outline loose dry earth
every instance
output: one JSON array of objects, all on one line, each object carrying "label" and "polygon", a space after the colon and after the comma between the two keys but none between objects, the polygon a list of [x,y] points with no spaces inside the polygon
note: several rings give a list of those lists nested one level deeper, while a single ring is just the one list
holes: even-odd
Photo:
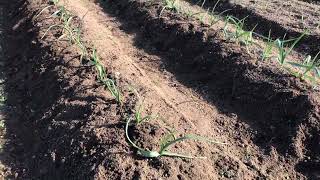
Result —
[{"label": "loose dry earth", "polygon": [[[96,0],[78,0],[60,1],[56,7],[44,0],[13,0],[9,2],[0,2],[0,42],[1,74],[4,102],[1,108],[1,117],[5,124],[0,130],[2,149],[1,156],[0,177],[4,179],[320,179],[320,117],[319,90],[306,82],[293,76],[273,63],[266,62],[256,63],[260,55],[254,50],[248,53],[246,48],[240,44],[225,40],[220,30],[224,23],[218,23],[212,27],[173,11],[165,10],[159,15],[163,7],[162,1]],[[293,58],[303,56],[307,53],[315,54],[319,49],[320,32],[316,23],[319,18],[320,5],[296,0],[284,1],[222,1],[216,10],[231,9],[228,13],[239,18],[248,15],[248,30],[258,22],[256,33],[267,34],[270,28],[276,33],[272,36],[281,37],[286,33],[292,38],[307,28],[312,32],[294,49]],[[108,72],[108,77],[114,79],[122,94],[122,103],[117,102],[112,95],[97,79],[99,75],[87,58],[80,62],[80,50],[62,37],[59,28],[47,29],[52,25],[60,23],[59,19],[51,16],[62,5],[75,16],[73,23],[81,29],[81,37],[89,50],[96,49],[101,62]],[[170,147],[170,151],[195,156],[205,156],[207,159],[192,159],[172,157],[147,158],[140,156],[127,140],[125,134],[125,120],[136,112],[139,105],[143,105],[143,115],[151,114],[154,118],[144,123],[130,126],[129,135],[141,148],[158,151],[161,139],[173,131],[178,136],[193,134],[203,136],[225,144],[215,144],[190,140],[177,143]],[[199,8],[195,3],[186,0],[184,7]],[[309,17],[303,22],[297,21],[303,17]],[[208,1],[204,8],[215,3]],[[274,7],[282,8],[276,12]]]}]

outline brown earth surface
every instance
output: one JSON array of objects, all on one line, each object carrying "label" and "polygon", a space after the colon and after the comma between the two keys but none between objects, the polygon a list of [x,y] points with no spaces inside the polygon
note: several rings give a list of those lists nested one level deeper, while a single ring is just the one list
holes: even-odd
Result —
[{"label": "brown earth surface", "polygon": [[300,0],[302,1],[311,3],[320,4],[320,1],[318,0]]},{"label": "brown earth surface", "polygon": [[[285,36],[288,38],[294,38],[299,36],[305,30],[309,30],[309,36],[305,37],[298,49],[302,52],[306,53],[310,53],[314,55],[320,51],[319,41],[320,43],[320,6],[316,4],[305,2],[298,0],[281,1],[279,0],[228,0],[220,0],[215,9],[216,13],[220,13],[224,11],[223,15],[231,15],[241,19],[246,17],[245,23],[248,30],[254,29],[254,31],[268,38],[269,31],[271,30],[271,37],[274,39]],[[206,0],[202,8],[213,8],[217,2],[217,0]],[[201,6],[203,1],[193,0],[184,0],[190,2]]]},{"label": "brown earth surface", "polygon": [[[319,91],[272,64],[264,62],[255,64],[258,54],[247,54],[244,47],[224,40],[220,32],[191,19],[167,10],[159,17],[162,6],[161,1],[146,2],[142,1],[114,0],[103,1],[95,0],[73,0],[59,2],[76,16],[74,26],[80,25],[83,39],[89,50],[95,48],[110,77],[114,78],[123,95],[123,103],[117,103],[106,89],[97,82],[97,75],[89,62],[79,62],[79,52],[76,47],[63,40],[57,40],[62,33],[57,29],[51,30],[42,40],[41,38],[50,25],[59,23],[58,18],[48,17],[56,11],[56,7],[50,7],[38,16],[39,12],[49,4],[45,1],[13,0],[14,1],[0,4],[4,17],[2,25],[4,37],[2,45],[4,50],[3,67],[4,91],[6,95],[5,109],[2,113],[6,124],[5,142],[1,155],[1,174],[3,178],[14,179],[320,179],[320,154]],[[175,131],[177,136],[188,134],[200,135],[226,144],[210,144],[203,142],[185,141],[171,146],[170,151],[197,156],[205,156],[207,159],[192,159],[165,157],[155,158],[145,158],[137,155],[136,151],[127,141],[125,135],[125,121],[127,116],[131,116],[143,102],[144,115],[151,114],[156,117],[145,123],[130,127],[129,135],[139,146],[151,150],[158,150],[161,139],[171,131]],[[313,49],[315,45],[305,44],[309,48]]]}]

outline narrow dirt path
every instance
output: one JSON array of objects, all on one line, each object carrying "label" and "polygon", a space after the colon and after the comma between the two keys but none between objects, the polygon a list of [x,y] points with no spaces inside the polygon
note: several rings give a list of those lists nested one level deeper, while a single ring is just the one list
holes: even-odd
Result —
[{"label": "narrow dirt path", "polygon": [[[121,23],[114,17],[109,14],[104,13],[101,7],[87,0],[75,0],[71,1],[66,1],[67,8],[83,19],[84,39],[93,44],[100,54],[105,63],[106,67],[112,67],[112,72],[116,73],[138,92],[143,100],[145,109],[150,113],[160,115],[164,121],[179,132],[199,134],[223,142],[228,142],[227,146],[213,148],[212,145],[206,148],[217,154],[212,157],[211,161],[203,162],[197,162],[203,167],[218,174],[225,170],[221,167],[226,165],[219,164],[212,166],[212,162],[220,161],[218,159],[229,159],[231,164],[237,164],[239,167],[236,173],[240,174],[240,177],[247,178],[251,177],[267,176],[266,170],[272,168],[273,173],[267,172],[272,175],[285,177],[288,175],[283,171],[293,171],[282,169],[283,164],[279,162],[278,158],[280,158],[276,151],[271,151],[270,155],[263,155],[262,150],[255,146],[250,137],[250,128],[234,114],[225,114],[218,111],[216,107],[206,102],[190,88],[188,88],[177,81],[174,76],[163,68],[163,57],[145,51],[136,47],[136,37],[144,34],[128,34],[121,30]],[[186,150],[192,152],[195,145],[191,144]],[[217,178],[213,176],[209,178]]]}]

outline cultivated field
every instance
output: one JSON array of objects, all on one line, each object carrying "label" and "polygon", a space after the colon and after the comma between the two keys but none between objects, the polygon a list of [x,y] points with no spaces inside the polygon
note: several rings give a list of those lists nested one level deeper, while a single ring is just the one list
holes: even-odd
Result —
[{"label": "cultivated field", "polygon": [[320,179],[320,3],[315,0],[203,0],[13,0],[0,3],[0,142],[1,148],[0,179],[8,179],[200,179]]}]

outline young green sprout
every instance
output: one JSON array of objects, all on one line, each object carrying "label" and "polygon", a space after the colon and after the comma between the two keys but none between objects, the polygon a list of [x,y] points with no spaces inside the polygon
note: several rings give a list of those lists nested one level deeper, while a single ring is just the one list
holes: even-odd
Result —
[{"label": "young green sprout", "polygon": [[209,17],[209,12],[210,8],[209,7],[205,13],[201,13],[199,19],[201,23],[205,24],[205,20],[208,15]]},{"label": "young green sprout", "polygon": [[212,26],[218,22],[221,18],[220,17],[225,13],[228,11],[230,11],[230,9],[227,9],[223,11],[218,14],[215,13],[215,11],[217,7],[217,6],[221,0],[219,0],[215,3],[214,7],[213,7],[209,17],[209,22],[210,26]]},{"label": "young green sprout", "polygon": [[186,18],[191,18],[197,13],[193,13],[190,9],[185,9],[187,10],[183,10],[184,14],[188,17]]},{"label": "young green sprout", "polygon": [[148,121],[153,117],[150,115],[148,115],[144,117],[142,115],[143,108],[141,104],[136,110],[135,115],[135,123],[138,124],[142,123],[143,122]]},{"label": "young green sprout", "polygon": [[[244,22],[246,18],[246,17],[242,19],[238,19],[232,16],[227,16],[225,25],[223,31],[225,36],[229,39],[232,39],[230,38],[236,39],[236,41],[244,43],[247,46],[253,43],[253,32],[257,25],[250,31],[245,31],[244,28]],[[229,24],[233,24],[235,26],[236,30],[237,31],[229,33],[228,26]]]},{"label": "young green sprout", "polygon": [[201,8],[203,8],[206,2],[206,0],[203,0],[202,5],[201,3]]},{"label": "young green sprout", "polygon": [[59,6],[57,11],[56,11],[49,17],[59,17],[59,20],[63,22],[67,21],[67,19],[69,19],[72,15],[68,12],[64,6]]},{"label": "young green sprout", "polygon": [[103,65],[100,63],[99,58],[96,53],[96,49],[95,51],[94,49],[91,57],[92,61],[91,61],[92,63],[95,67],[98,73],[98,80],[109,90],[112,95],[116,100],[117,102],[121,103],[121,94],[118,88],[115,84],[113,80],[108,78],[107,79],[107,74],[105,69]]},{"label": "young green sprout", "polygon": [[[320,78],[320,58],[317,57],[320,55],[320,50],[312,60],[312,58],[309,54],[305,59],[303,63],[289,62],[288,63],[294,66],[299,68],[300,69],[304,69],[303,74],[302,72],[299,76],[299,78],[307,78],[313,81],[315,81],[315,78]],[[313,73],[309,77],[308,73]]]},{"label": "young green sprout", "polygon": [[[82,44],[81,36],[81,32],[79,28],[73,28],[71,23],[73,19],[73,17],[62,5],[56,12],[51,15],[53,16],[57,16],[63,24],[58,24],[52,25],[48,28],[42,38],[43,39],[50,30],[56,27],[58,27],[62,28],[62,35],[57,39],[59,40],[65,37],[67,37],[70,42],[71,43],[77,45],[81,51],[81,55],[80,60],[82,61],[84,57],[88,55],[87,49],[83,43]],[[99,58],[97,55],[96,50],[93,50],[91,57],[91,62],[95,67],[98,73],[98,79],[104,86],[108,88],[112,95],[116,100],[117,102],[121,103],[121,94],[118,88],[113,80],[108,78],[107,77],[106,71],[103,65],[100,63]],[[59,0],[50,0],[55,4],[53,5],[57,5],[58,1]]]},{"label": "young green sprout", "polygon": [[91,56],[92,61],[91,62],[95,67],[98,73],[98,80],[102,81],[101,82],[105,79],[106,79],[106,71],[103,65],[100,63],[99,58],[97,55],[96,50],[94,49]]},{"label": "young green sprout", "polygon": [[240,34],[240,37],[243,37],[242,42],[247,46],[252,44],[253,42],[253,32],[257,25],[255,25],[251,31],[244,31],[243,34]]},{"label": "young green sprout", "polygon": [[49,31],[57,27],[64,28],[64,26],[59,24],[57,24],[53,25],[49,26],[49,27],[45,32],[41,38],[41,39],[45,39],[44,38],[48,33]]},{"label": "young green sprout", "polygon": [[[53,4],[54,5],[49,5],[42,9],[34,18],[35,19],[36,19],[46,10],[54,6],[57,6],[59,1],[60,0],[50,0],[49,2]],[[54,16],[55,15],[60,12],[61,12],[61,8],[63,7],[60,7],[58,11],[54,12],[50,17]]]},{"label": "young green sprout", "polygon": [[[174,144],[187,140],[197,140],[204,141],[212,143],[220,144],[224,144],[226,143],[215,142],[203,137],[191,135],[186,135],[182,137],[178,138],[168,138],[168,136],[165,138],[163,140],[159,151],[152,151],[146,150],[138,146],[133,142],[129,136],[129,125],[132,119],[128,118],[126,123],[125,130],[126,137],[132,147],[133,146],[136,150],[137,148],[137,154],[143,157],[148,158],[158,158],[162,156],[178,157],[183,158],[206,158],[204,157],[197,157],[188,155],[178,154],[180,153],[175,153],[168,151],[168,148]],[[171,135],[169,136],[173,137],[175,136]]]},{"label": "young green sprout", "polygon": [[272,50],[274,42],[271,38],[271,30],[270,28],[268,36],[266,45],[263,51],[262,58],[263,61],[271,57]]},{"label": "young green sprout", "polygon": [[211,27],[212,26],[218,22],[220,19],[221,21],[221,16],[228,11],[230,11],[230,9],[225,10],[218,14],[215,14],[214,12],[214,8],[211,13],[209,14],[211,14],[208,19],[209,19],[209,23]]},{"label": "young green sprout", "polygon": [[34,18],[35,19],[37,19],[43,12],[51,7],[55,6],[54,5],[51,5],[47,6],[40,11]]},{"label": "young green sprout", "polygon": [[107,78],[102,82],[104,86],[105,85],[117,102],[121,104],[122,102],[122,98],[120,90],[119,90],[114,81],[114,80]]},{"label": "young green sprout", "polygon": [[4,105],[6,100],[6,98],[2,93],[0,96],[0,106]]},{"label": "young green sprout", "polygon": [[81,51],[80,61],[82,62],[83,58],[88,55],[86,47],[83,44],[81,40],[81,32],[79,28],[73,28],[71,24],[72,21],[74,17],[62,6],[55,12],[50,16],[55,16],[59,17],[60,21],[62,21],[62,25],[58,24],[59,25],[53,25],[49,27],[45,33],[42,38],[48,33],[48,31],[55,27],[61,27],[62,29],[62,35],[57,39],[60,40],[64,38],[67,37],[70,42],[71,43],[76,44]]},{"label": "young green sprout", "polygon": [[[278,61],[280,65],[284,65],[285,61],[287,57],[292,51],[293,49],[300,40],[304,37],[307,32],[308,31],[304,31],[299,37],[295,39],[285,40],[285,36],[287,35],[284,35],[283,40],[280,40],[279,38],[275,40],[275,46],[277,47],[278,51],[277,61]],[[293,42],[289,48],[287,50],[287,43],[290,43]]]},{"label": "young green sprout", "polygon": [[80,62],[83,62],[83,58],[88,56],[87,48],[86,48],[81,39],[81,32],[80,28],[74,28],[72,31],[72,35],[73,35],[72,39],[74,44],[76,44],[80,50],[81,51]]},{"label": "young green sprout", "polygon": [[161,17],[162,14],[165,9],[173,10],[177,12],[178,12],[179,6],[178,8],[177,0],[164,0],[164,6],[163,8],[160,12],[159,16]]},{"label": "young green sprout", "polygon": [[62,24],[58,24],[52,25],[46,30],[44,34],[41,38],[42,39],[46,36],[49,31],[54,28],[59,27],[61,28],[63,32],[61,36],[57,39],[59,40],[66,36],[70,37],[68,38],[72,37],[72,28],[70,26],[71,22],[73,17],[62,7],[60,7],[60,10],[58,10],[56,15],[59,16],[60,16],[60,21],[62,21]]},{"label": "young green sprout", "polygon": [[68,38],[70,43],[73,43],[73,37],[74,39],[73,30],[71,26],[71,23],[73,19],[73,17],[71,16],[69,17],[67,18],[69,19],[63,19],[63,30],[62,35],[57,39],[59,40],[64,39],[62,38],[66,37]]}]

